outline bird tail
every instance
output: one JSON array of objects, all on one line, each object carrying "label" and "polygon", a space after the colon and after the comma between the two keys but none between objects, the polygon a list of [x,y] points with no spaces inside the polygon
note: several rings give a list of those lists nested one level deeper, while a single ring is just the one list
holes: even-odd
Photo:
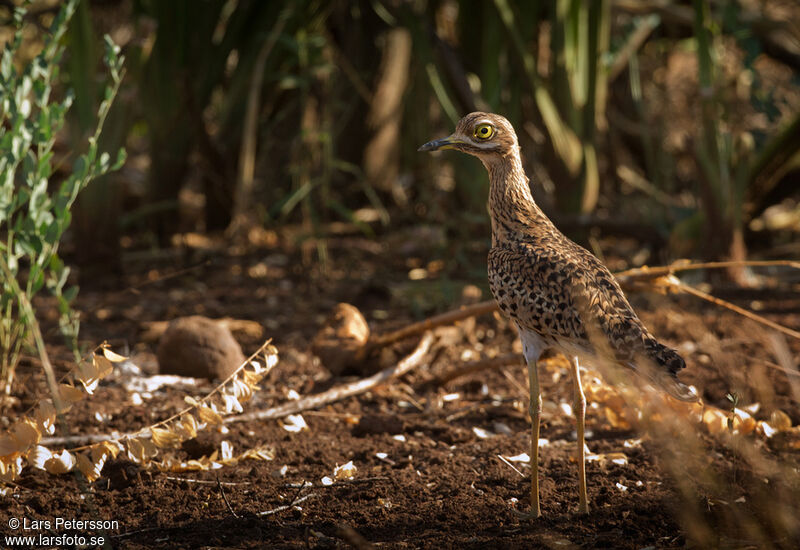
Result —
[{"label": "bird tail", "polygon": [[[694,389],[681,382],[677,377],[677,373],[686,366],[682,357],[674,350],[665,346],[652,338],[645,342],[645,363],[649,363],[648,367],[635,369],[673,397],[684,402],[698,402],[698,396]],[[637,367],[642,366],[640,361]]]}]

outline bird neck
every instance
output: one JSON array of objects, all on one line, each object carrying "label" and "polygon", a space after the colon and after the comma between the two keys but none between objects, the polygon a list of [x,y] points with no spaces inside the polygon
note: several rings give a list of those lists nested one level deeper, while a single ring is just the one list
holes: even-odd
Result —
[{"label": "bird neck", "polygon": [[489,174],[490,184],[488,207],[492,223],[493,243],[513,241],[526,237],[534,236],[538,232],[553,225],[534,201],[527,176],[523,170],[518,148],[505,156],[483,161]]}]

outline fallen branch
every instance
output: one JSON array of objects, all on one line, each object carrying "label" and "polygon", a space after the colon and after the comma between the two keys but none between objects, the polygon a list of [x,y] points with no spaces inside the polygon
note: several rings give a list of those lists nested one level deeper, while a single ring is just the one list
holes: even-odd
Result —
[{"label": "fallen branch", "polygon": [[709,294],[703,292],[681,282],[674,276],[670,282],[671,286],[681,291],[737,313],[756,322],[767,326],[782,333],[800,340],[800,332],[781,325],[733,304]]},{"label": "fallen branch", "polygon": [[692,263],[685,261],[678,261],[666,266],[657,266],[653,267],[645,266],[630,269],[620,272],[615,273],[615,277],[621,281],[627,278],[654,278],[680,271],[707,269],[719,269],[733,267],[769,267],[782,266],[800,269],[800,262],[787,260],[766,261],[750,260],[743,261],[724,261],[712,262]]},{"label": "fallen branch", "polygon": [[228,423],[255,420],[277,419],[321,406],[363,393],[376,386],[403,375],[417,367],[422,363],[434,340],[432,332],[427,332],[412,353],[403,359],[396,365],[385,369],[372,376],[349,383],[339,385],[327,391],[284,404],[270,409],[226,417],[223,422]]},{"label": "fallen branch", "polygon": [[369,340],[359,354],[359,358],[364,358],[373,350],[412,336],[423,333],[437,327],[451,324],[464,319],[496,311],[498,308],[494,300],[488,300],[472,305],[459,308],[412,324],[387,334],[381,335]]}]

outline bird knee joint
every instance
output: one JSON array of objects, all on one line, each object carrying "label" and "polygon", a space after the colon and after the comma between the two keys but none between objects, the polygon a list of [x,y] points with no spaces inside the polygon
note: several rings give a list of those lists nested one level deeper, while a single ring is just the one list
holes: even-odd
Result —
[{"label": "bird knee joint", "polygon": [[540,416],[542,411],[542,399],[540,395],[537,399],[531,400],[529,408],[529,413],[532,419],[536,416]]}]

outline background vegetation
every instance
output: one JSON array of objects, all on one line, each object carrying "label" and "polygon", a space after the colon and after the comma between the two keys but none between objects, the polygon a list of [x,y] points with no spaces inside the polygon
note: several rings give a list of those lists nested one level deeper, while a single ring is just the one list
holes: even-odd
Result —
[{"label": "background vegetation", "polygon": [[[402,1],[374,0],[357,2],[222,0],[193,1],[79,1],[64,40],[66,51],[55,87],[72,90],[75,104],[53,146],[55,165],[62,166],[93,130],[105,80],[102,35],[109,34],[127,57],[127,72],[98,144],[100,150],[128,149],[131,158],[122,171],[99,178],[77,200],[68,250],[85,272],[117,270],[124,252],[169,245],[177,233],[202,232],[255,240],[254,229],[296,226],[295,236],[309,251],[307,262],[326,264],[326,237],[335,226],[376,236],[390,227],[436,224],[450,243],[487,237],[485,176],[474,159],[453,155],[436,158],[415,153],[418,144],[449,132],[461,115],[478,108],[505,114],[517,128],[537,199],[568,234],[589,245],[598,233],[638,236],[647,250],[637,263],[680,257],[744,259],[749,248],[768,258],[797,256],[800,143],[800,49],[792,2],[678,1]],[[25,17],[25,46],[16,51],[15,65],[37,56],[60,2],[33,2]],[[0,5],[7,40],[13,36],[13,2]],[[733,268],[728,276],[747,284],[747,272]]]}]

